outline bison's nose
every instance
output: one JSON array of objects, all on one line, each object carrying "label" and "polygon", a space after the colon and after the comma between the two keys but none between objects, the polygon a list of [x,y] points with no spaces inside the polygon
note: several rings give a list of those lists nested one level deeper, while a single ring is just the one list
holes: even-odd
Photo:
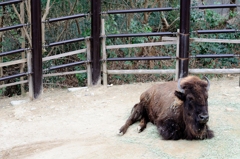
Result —
[{"label": "bison's nose", "polygon": [[199,122],[202,123],[207,123],[209,119],[209,116],[207,115],[200,114],[198,115],[199,119]]}]

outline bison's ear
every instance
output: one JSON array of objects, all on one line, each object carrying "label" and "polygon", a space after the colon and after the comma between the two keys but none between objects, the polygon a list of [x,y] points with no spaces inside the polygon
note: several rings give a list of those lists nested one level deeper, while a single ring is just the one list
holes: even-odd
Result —
[{"label": "bison's ear", "polygon": [[183,93],[178,91],[175,91],[174,93],[176,97],[178,97],[180,100],[185,101],[186,97],[187,96]]}]

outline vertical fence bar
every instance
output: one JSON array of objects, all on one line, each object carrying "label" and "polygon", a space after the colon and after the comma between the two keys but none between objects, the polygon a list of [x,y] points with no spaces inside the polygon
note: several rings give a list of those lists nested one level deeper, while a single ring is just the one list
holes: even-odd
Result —
[{"label": "vertical fence bar", "polygon": [[179,38],[179,29],[177,29],[177,37],[176,52],[176,67],[175,80],[178,80],[179,78],[179,58],[178,60],[179,56],[179,43],[180,45]]},{"label": "vertical fence bar", "polygon": [[105,21],[103,18],[101,22],[102,28],[102,38],[103,36],[102,41],[102,58],[103,62],[102,60],[103,78],[103,85],[106,86],[107,86],[107,61],[106,46],[106,42],[105,27]]},{"label": "vertical fence bar", "polygon": [[[237,7],[233,7],[235,8],[229,8],[230,12],[229,13],[229,19],[233,18],[234,13],[237,11]],[[230,4],[236,4],[236,0],[230,0]]]},{"label": "vertical fence bar", "polygon": [[32,74],[32,55],[30,50],[27,50],[27,66],[29,75],[28,76],[29,90],[29,96],[30,100],[33,100],[34,99],[33,88],[33,78],[31,72]]},{"label": "vertical fence bar", "polygon": [[94,85],[100,84],[101,80],[100,76],[101,76],[100,72],[101,74],[100,56],[100,40],[101,18],[101,13],[100,15],[101,9],[101,0],[91,0],[91,14],[92,12],[91,19],[91,34],[92,38],[91,45],[91,49],[92,67],[92,81]]},{"label": "vertical fence bar", "polygon": [[[3,16],[5,12],[5,6],[2,6],[2,11],[3,13],[0,18],[0,27],[1,29],[4,25],[3,23],[4,21],[4,16]],[[3,52],[4,52],[3,45],[2,46],[3,36],[3,32],[0,32],[0,46],[1,50],[0,51]],[[4,68],[0,67],[0,79],[3,75],[3,69]],[[0,63],[3,63],[3,57],[0,57]],[[4,84],[4,81],[1,81],[0,84]]]},{"label": "vertical fence bar", "polygon": [[[24,2],[25,1],[21,2],[20,7],[20,17],[21,17],[23,22],[25,22],[24,13],[25,13],[24,8]],[[25,48],[25,35],[24,28],[22,28],[21,31],[21,36],[23,39],[23,41],[21,45],[22,45],[21,48]],[[26,63],[22,63],[21,65],[20,63],[20,73],[23,73],[24,72],[25,64]],[[21,84],[21,95],[24,95],[25,93],[24,84]],[[22,52],[21,54],[21,58],[23,59],[27,58],[25,56],[25,52]],[[23,81],[24,79],[24,77],[20,77],[20,81]]]},{"label": "vertical fence bar", "polygon": [[87,51],[87,59],[88,63],[87,64],[87,85],[90,86],[92,85],[92,76],[91,65],[91,61],[90,63],[91,59],[91,43],[89,38],[85,38],[87,39],[84,41],[86,41]]},{"label": "vertical fence bar", "polygon": [[188,74],[189,54],[189,36],[190,18],[190,6],[191,0],[181,0],[180,3],[180,35],[179,52],[179,74],[178,76],[179,78],[186,77]]},{"label": "vertical fence bar", "polygon": [[41,24],[42,26],[41,19],[41,0],[31,0],[31,20],[32,26],[31,24],[32,36],[32,59],[33,83],[33,89],[34,97],[35,99],[39,97],[42,93],[42,87],[43,89],[42,82],[42,42],[42,38],[41,31],[42,33]]}]

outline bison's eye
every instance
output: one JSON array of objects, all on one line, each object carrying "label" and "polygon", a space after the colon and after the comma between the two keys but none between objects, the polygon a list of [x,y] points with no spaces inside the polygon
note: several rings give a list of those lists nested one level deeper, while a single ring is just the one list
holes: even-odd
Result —
[{"label": "bison's eye", "polygon": [[188,103],[188,110],[190,110],[191,111],[194,107],[193,101],[192,101]]},{"label": "bison's eye", "polygon": [[202,111],[199,109],[197,109],[196,112],[196,114],[200,114]]},{"label": "bison's eye", "polygon": [[193,109],[193,103],[191,101],[188,106],[188,109],[191,110]]}]

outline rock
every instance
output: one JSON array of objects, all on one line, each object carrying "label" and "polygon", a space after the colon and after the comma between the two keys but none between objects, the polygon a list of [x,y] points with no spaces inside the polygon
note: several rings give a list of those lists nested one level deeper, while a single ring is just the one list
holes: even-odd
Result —
[{"label": "rock", "polygon": [[233,108],[227,108],[224,110],[231,112],[235,111],[234,110]]},{"label": "rock", "polygon": [[89,87],[75,87],[73,88],[68,88],[69,93],[70,92],[73,92],[81,90],[84,90],[88,88]]},{"label": "rock", "polygon": [[10,102],[12,106],[14,106],[22,104],[29,102],[29,100],[20,100],[16,101],[12,101]]},{"label": "rock", "polygon": [[36,110],[36,107],[33,107],[30,109],[31,111]]}]

